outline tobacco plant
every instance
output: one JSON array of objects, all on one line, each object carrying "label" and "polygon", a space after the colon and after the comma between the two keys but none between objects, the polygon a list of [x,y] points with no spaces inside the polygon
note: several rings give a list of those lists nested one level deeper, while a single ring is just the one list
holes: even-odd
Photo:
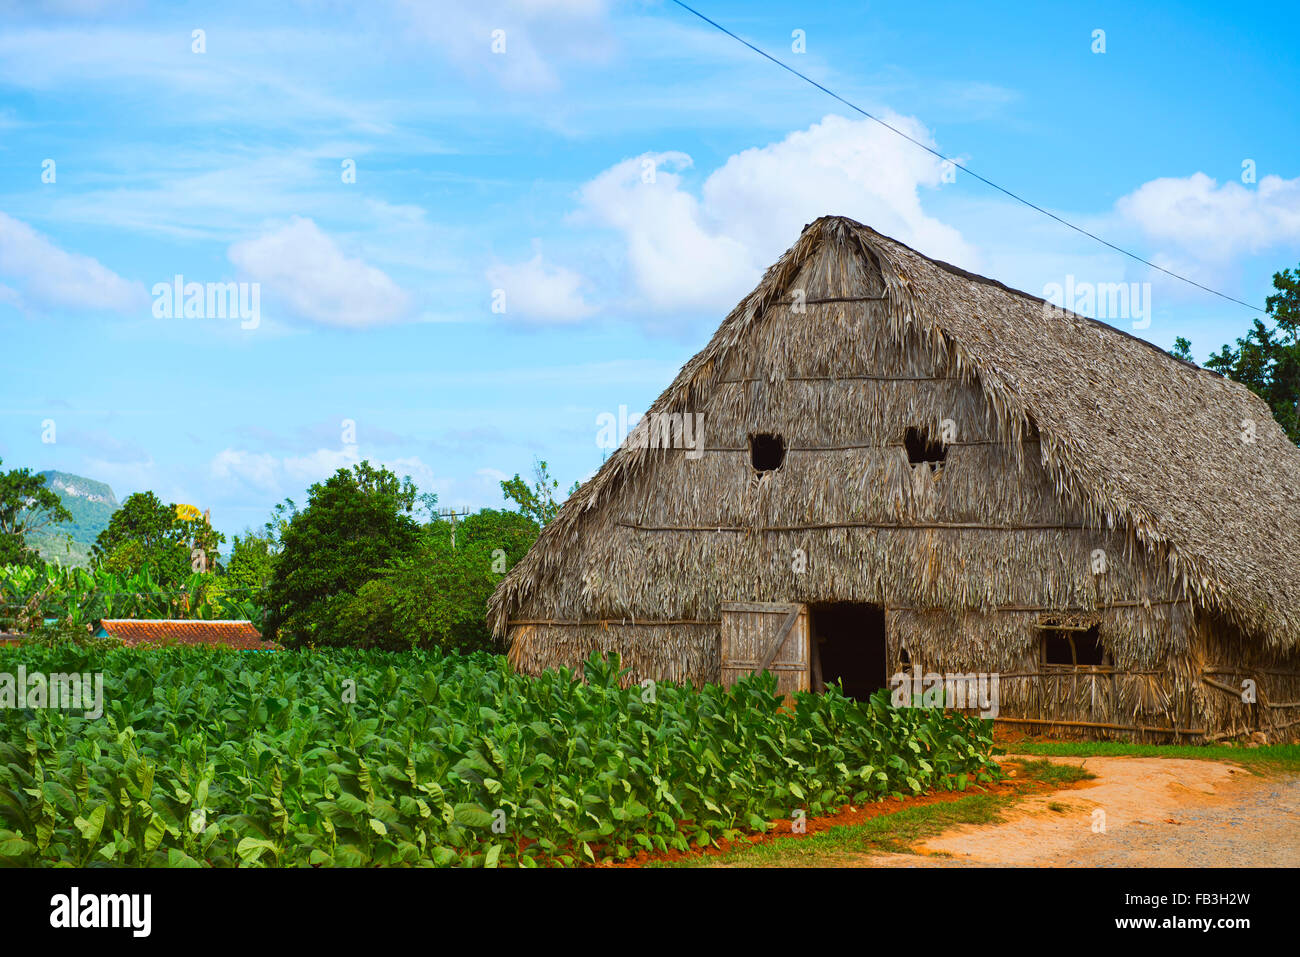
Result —
[{"label": "tobacco plant", "polygon": [[513,673],[503,657],[354,651],[240,652],[200,648],[107,650],[65,646],[0,649],[0,674],[103,672],[103,716],[93,721],[74,711],[0,708],[0,864],[30,866],[568,866],[702,845],[767,828],[801,810],[810,817],[853,803],[938,789],[961,789],[996,776],[989,722],[932,709],[894,709],[883,695],[859,703],[832,690],[783,702],[770,675],[742,679],[732,688],[642,687],[620,672],[617,658],[588,660],[580,676],[563,669],[532,678]]}]

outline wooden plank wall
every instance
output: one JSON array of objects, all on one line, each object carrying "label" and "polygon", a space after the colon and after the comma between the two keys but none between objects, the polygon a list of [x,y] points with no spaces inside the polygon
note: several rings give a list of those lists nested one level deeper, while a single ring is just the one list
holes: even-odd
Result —
[{"label": "wooden plank wall", "polygon": [[[789,603],[723,602],[721,606],[721,676],[723,687],[730,687],[740,676],[754,672],[769,644],[779,631],[791,608]],[[800,604],[798,616],[790,633],[780,647],[769,669],[777,678],[778,691],[785,694],[809,690],[809,618],[807,606]]]}]

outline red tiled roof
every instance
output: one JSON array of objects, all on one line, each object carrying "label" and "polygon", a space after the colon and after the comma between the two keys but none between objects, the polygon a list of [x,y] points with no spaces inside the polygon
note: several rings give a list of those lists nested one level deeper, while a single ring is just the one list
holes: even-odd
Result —
[{"label": "red tiled roof", "polygon": [[275,646],[261,640],[260,634],[250,621],[172,620],[102,620],[101,627],[110,635],[131,646],[163,644],[227,646],[236,649],[268,649]]}]

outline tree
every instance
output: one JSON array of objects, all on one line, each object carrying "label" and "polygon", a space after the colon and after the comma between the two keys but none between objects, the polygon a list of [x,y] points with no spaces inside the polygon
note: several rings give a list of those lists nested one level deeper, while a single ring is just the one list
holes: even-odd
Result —
[{"label": "tree", "polygon": [[458,547],[462,544],[466,546],[483,545],[493,554],[500,548],[502,554],[494,557],[494,563],[503,573],[519,561],[525,555],[540,534],[540,527],[533,519],[522,513],[503,510],[483,509],[464,518],[456,529],[456,542]]},{"label": "tree", "polygon": [[437,508],[438,497],[436,493],[428,492],[418,493],[417,499],[418,503],[418,510],[424,517],[424,524],[428,525],[441,520],[440,519]]},{"label": "tree", "polygon": [[[1235,348],[1225,344],[1218,353],[1208,359],[1204,366],[1244,385],[1264,400],[1290,440],[1300,445],[1300,268],[1294,271],[1287,268],[1273,275],[1273,285],[1277,292],[1266,298],[1266,311],[1277,323],[1272,330],[1256,318],[1245,338],[1237,338]],[[1180,337],[1174,346],[1190,356],[1190,342]]]},{"label": "tree", "polygon": [[292,516],[280,537],[280,547],[267,591],[267,616],[264,637],[292,645],[341,643],[336,620],[342,605],[392,560],[411,553],[420,540],[420,527],[412,516],[418,493],[409,478],[400,481],[391,471],[362,462],[350,470],[341,468],[327,481],[310,486],[307,507]]},{"label": "tree", "polygon": [[282,535],[298,512],[296,505],[292,499],[287,498],[274,507],[261,532],[246,528],[242,535],[235,535],[232,541],[230,557],[223,568],[229,587],[242,590],[246,594],[253,594],[260,602],[260,594],[269,584],[277,557],[281,549]]},{"label": "tree", "polygon": [[136,542],[146,553],[159,550],[175,542],[173,531],[177,519],[175,509],[164,504],[152,491],[130,495],[110,518],[109,525],[98,535],[92,550],[92,556],[100,560],[116,549],[130,542]]},{"label": "tree", "polygon": [[460,543],[453,549],[448,536],[442,535],[442,530],[428,527],[415,551],[395,559],[374,579],[361,586],[355,594],[338,604],[335,626],[338,642],[352,646],[387,649],[438,648],[451,653],[464,653],[491,648],[491,634],[486,622],[487,601],[502,576],[493,570],[494,557],[486,542]]},{"label": "tree", "polygon": [[1170,354],[1176,358],[1190,363],[1194,361],[1190,351],[1191,347],[1190,340],[1180,336],[1175,339],[1174,349],[1170,350]]},{"label": "tree", "polygon": [[230,556],[225,565],[225,575],[230,587],[248,590],[253,593],[261,592],[269,583],[272,574],[275,558],[272,539],[246,530],[243,536],[235,535],[232,540]]},{"label": "tree", "polygon": [[352,646],[391,649],[436,648],[459,653],[492,648],[492,639],[486,620],[488,599],[507,570],[527,552],[541,530],[534,521],[518,512],[484,509],[468,516],[455,526],[455,545],[451,523],[439,520],[425,526],[416,550],[393,560],[373,579],[361,586],[353,597],[338,604],[333,629],[336,642]]},{"label": "tree", "polygon": [[38,553],[27,546],[26,535],[50,525],[72,520],[72,515],[63,505],[58,495],[46,485],[44,478],[26,468],[0,473],[0,567],[11,564],[33,564],[39,561]]},{"label": "tree", "polygon": [[271,515],[265,524],[263,537],[270,543],[270,550],[274,555],[279,553],[283,535],[294,517],[299,513],[297,507],[292,498],[285,498],[283,502],[277,504],[273,509]]},{"label": "tree", "polygon": [[[160,583],[174,587],[185,582],[193,572],[196,561],[200,563],[199,570],[216,571],[219,566],[219,547],[226,539],[202,518],[180,518],[175,504],[165,505],[153,492],[133,493],[111,517],[108,525],[98,536],[92,548],[92,560],[96,566],[117,572],[136,574],[148,567]],[[202,556],[195,558],[193,549],[201,549]]]},{"label": "tree", "polygon": [[[550,477],[547,462],[535,459],[533,468],[534,472],[534,485],[530,488],[517,472],[513,478],[501,482],[504,499],[516,502],[520,513],[534,521],[539,527],[543,527],[551,521],[559,511],[562,503],[556,499],[555,493],[558,488],[558,481]],[[577,481],[570,488],[568,494],[572,495],[579,487]]]}]

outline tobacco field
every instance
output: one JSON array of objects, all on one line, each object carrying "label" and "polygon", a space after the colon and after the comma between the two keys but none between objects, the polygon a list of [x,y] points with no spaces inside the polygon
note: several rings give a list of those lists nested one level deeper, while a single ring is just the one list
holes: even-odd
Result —
[{"label": "tobacco field", "polygon": [[732,688],[620,685],[617,663],[589,659],[584,682],[565,670],[534,678],[513,674],[502,657],[352,651],[248,653],[209,649],[92,649],[68,645],[0,649],[0,675],[103,672],[103,717],[88,720],[78,711],[0,707],[0,864],[12,866],[569,866],[703,844],[766,828],[801,811],[812,817],[842,805],[934,789],[961,789],[996,775],[989,722],[929,709],[893,709],[883,695],[861,704],[835,693],[800,695],[784,709],[770,674],[743,680]]}]

